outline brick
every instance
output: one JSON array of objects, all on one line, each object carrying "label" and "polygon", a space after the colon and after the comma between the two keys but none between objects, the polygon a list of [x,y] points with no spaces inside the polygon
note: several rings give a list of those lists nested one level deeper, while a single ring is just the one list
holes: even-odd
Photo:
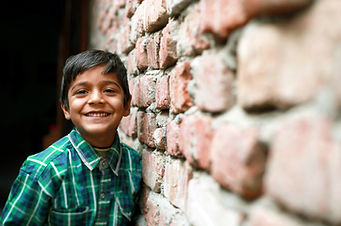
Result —
[{"label": "brick", "polygon": [[153,226],[160,225],[188,226],[190,225],[187,220],[183,213],[181,213],[178,209],[173,206],[162,196],[158,194],[151,192],[148,195],[148,197],[145,202],[144,207],[144,215],[146,220],[146,224],[149,225]]},{"label": "brick", "polygon": [[176,47],[177,43],[175,35],[175,31],[177,31],[178,27],[178,23],[172,20],[167,25],[162,31],[162,37],[160,41],[160,50],[159,55],[160,69],[164,69],[176,63],[177,59],[177,51]]},{"label": "brick", "polygon": [[271,148],[270,156],[265,179],[265,185],[267,194],[286,208],[304,215],[322,219],[337,225],[341,224],[341,214],[339,204],[341,201],[341,181],[339,175],[341,168],[341,146],[339,142],[333,139],[331,125],[331,121],[320,116],[314,115],[302,115],[282,121],[282,124],[275,133]]},{"label": "brick", "polygon": [[149,33],[156,32],[154,31],[158,30],[167,24],[168,20],[168,16],[165,3],[165,0],[153,1],[155,0],[144,0],[145,5],[144,20],[144,30]]},{"label": "brick", "polygon": [[152,191],[157,192],[159,193],[164,175],[165,170],[164,165],[164,161],[162,156],[145,150],[143,150],[142,155],[142,175],[143,181]]},{"label": "brick", "polygon": [[149,146],[150,147],[155,148],[155,145],[153,139],[153,134],[157,127],[156,126],[156,122],[154,113],[147,113],[140,111],[138,111],[137,116],[137,127],[138,125],[137,135],[140,142],[145,144]]},{"label": "brick", "polygon": [[179,113],[184,112],[193,105],[189,94],[187,88],[188,84],[192,79],[192,75],[190,71],[191,70],[190,63],[189,61],[185,61],[185,62],[178,64],[172,71],[170,75],[170,82],[169,86],[171,102],[171,111],[175,113]]},{"label": "brick", "polygon": [[313,0],[294,0],[296,1],[280,0],[275,1],[269,0],[245,0],[243,4],[244,9],[245,13],[251,17],[252,16],[257,16],[263,14],[277,14],[286,13],[290,12],[295,11],[304,7],[313,2],[311,1]]},{"label": "brick", "polygon": [[221,56],[217,54],[211,54],[198,57],[192,62],[193,74],[196,83],[195,96],[195,103],[200,109],[204,111],[215,112],[221,112],[225,111],[231,107],[234,103],[234,98],[232,92],[233,74],[228,68],[224,62]]},{"label": "brick", "polygon": [[146,42],[146,46],[148,62],[148,66],[152,68],[153,69],[158,69],[159,67],[159,52],[160,44],[161,32],[156,32],[148,38],[147,38]]},{"label": "brick", "polygon": [[185,162],[181,160],[171,160],[166,163],[165,167],[165,171],[163,187],[163,191],[166,198],[175,206],[183,210],[185,210],[187,195],[188,182],[192,177],[192,170],[190,166]]},{"label": "brick", "polygon": [[130,52],[135,46],[131,43],[129,39],[130,31],[130,25],[128,24],[123,27],[123,28],[120,32],[119,41],[119,45],[120,53],[122,53],[126,54]]},{"label": "brick", "polygon": [[136,64],[138,69],[143,71],[144,70],[148,68],[148,59],[146,45],[146,40],[145,38],[141,38],[137,40],[135,52],[136,60]]},{"label": "brick", "polygon": [[137,74],[138,72],[136,58],[135,53],[135,49],[133,49],[133,50],[129,52],[128,57],[128,65],[127,70],[128,74],[133,75]]},{"label": "brick", "polygon": [[143,37],[145,33],[144,31],[143,24],[144,18],[145,4],[143,1],[137,8],[134,15],[132,16],[131,21],[131,29],[130,38],[129,38],[132,43],[135,44],[139,38]]},{"label": "brick", "polygon": [[125,134],[131,137],[136,137],[137,135],[137,121],[136,123],[137,117],[137,108],[131,108],[130,113],[130,115],[122,118],[120,125],[120,127]]},{"label": "brick", "polygon": [[180,150],[179,141],[179,124],[174,120],[173,120],[169,122],[168,121],[166,129],[167,131],[167,151],[170,155],[175,156],[181,156],[182,154]]},{"label": "brick", "polygon": [[155,92],[156,80],[154,76],[153,76],[146,75],[139,78],[139,90],[140,94],[139,96],[140,100],[138,102],[138,106],[146,108],[147,107],[155,101]]},{"label": "brick", "polygon": [[170,103],[169,83],[169,76],[164,76],[157,78],[155,92],[155,96],[156,108],[162,110],[169,109]]},{"label": "brick", "polygon": [[209,165],[210,147],[213,135],[213,130],[211,126],[211,118],[204,116],[191,115],[184,118],[181,122],[180,127],[180,131],[179,142],[181,145],[183,154],[188,162],[192,165],[204,169],[208,169]]},{"label": "brick", "polygon": [[[237,92],[239,104],[246,110],[257,110],[271,107],[272,108],[287,109],[293,106],[310,101],[332,76],[333,68],[339,60],[337,56],[336,47],[339,39],[333,37],[341,37],[341,31],[337,23],[328,23],[331,21],[337,21],[341,19],[340,11],[341,9],[341,4],[335,1],[316,1],[308,10],[304,11],[292,20],[288,20],[284,26],[267,23],[252,23],[246,26],[238,45],[237,49],[238,63],[238,88]],[[325,16],[327,11],[328,16]]]},{"label": "brick", "polygon": [[203,32],[209,32],[215,35],[220,38],[227,38],[230,33],[236,28],[240,26],[245,24],[249,19],[247,15],[244,10],[242,1],[238,0],[217,0],[213,1],[209,0],[204,0],[200,2],[200,18],[202,18],[200,21],[200,30]]},{"label": "brick", "polygon": [[203,33],[200,29],[200,22],[202,19],[200,16],[200,9],[197,4],[189,13],[185,18],[183,23],[181,23],[178,33],[177,52],[177,56],[193,56],[200,53],[204,50],[209,48],[210,44],[207,38],[203,34]]},{"label": "brick", "polygon": [[278,210],[273,207],[262,206],[260,205],[256,205],[250,212],[249,222],[248,225],[251,226],[308,226],[312,224],[306,224]]},{"label": "brick", "polygon": [[130,91],[132,95],[132,105],[135,106],[139,106],[140,104],[140,84],[139,86],[140,79],[141,78],[137,77],[130,80],[132,81],[129,83],[133,87]]},{"label": "brick", "polygon": [[215,131],[211,147],[211,174],[215,180],[219,182],[224,187],[248,199],[258,197],[262,191],[262,176],[265,170],[266,156],[266,151],[263,146],[259,143],[258,139],[259,133],[254,129],[241,129],[235,126],[229,125],[223,125]]},{"label": "brick", "polygon": [[[188,196],[186,214],[191,225],[199,226],[216,225],[221,225],[238,226],[242,224],[245,215],[237,210],[241,208],[242,204],[238,202],[236,198],[229,194],[225,194],[220,188],[220,187],[211,177],[207,176],[201,176],[199,177],[195,177],[189,182],[188,189]],[[231,206],[236,206],[234,208]]]}]

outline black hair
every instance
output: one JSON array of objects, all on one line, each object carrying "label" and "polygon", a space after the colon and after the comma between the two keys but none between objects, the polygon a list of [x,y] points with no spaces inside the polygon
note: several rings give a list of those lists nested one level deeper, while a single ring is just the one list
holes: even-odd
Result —
[{"label": "black hair", "polygon": [[61,83],[60,98],[61,103],[65,105],[67,109],[69,109],[68,92],[70,85],[76,78],[79,74],[94,67],[101,65],[105,65],[104,73],[109,73],[114,72],[116,73],[121,86],[122,86],[124,94],[124,105],[125,107],[130,97],[129,87],[128,85],[126,68],[125,67],[118,55],[107,51],[97,50],[87,50],[76,55],[70,56],[66,61],[63,71],[63,75]]}]

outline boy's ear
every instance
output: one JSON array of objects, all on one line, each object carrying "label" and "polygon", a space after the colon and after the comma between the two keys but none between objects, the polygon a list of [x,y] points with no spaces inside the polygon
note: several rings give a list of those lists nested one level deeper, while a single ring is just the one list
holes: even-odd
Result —
[{"label": "boy's ear", "polygon": [[128,116],[130,113],[130,107],[132,98],[131,94],[130,96],[124,107],[125,108],[124,111],[123,116]]},{"label": "boy's ear", "polygon": [[62,102],[61,104],[61,108],[63,111],[65,119],[70,120],[71,119],[69,110]]}]

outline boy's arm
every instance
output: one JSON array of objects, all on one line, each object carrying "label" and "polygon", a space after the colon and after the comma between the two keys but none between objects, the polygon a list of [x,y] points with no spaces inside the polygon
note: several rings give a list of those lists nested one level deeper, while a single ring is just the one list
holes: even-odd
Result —
[{"label": "boy's arm", "polygon": [[21,171],[19,175],[16,179],[13,184],[10,192],[9,197],[3,210],[1,215],[0,220],[1,225],[42,225],[46,223],[46,221],[50,207],[50,198],[43,190],[38,181],[31,175]]}]

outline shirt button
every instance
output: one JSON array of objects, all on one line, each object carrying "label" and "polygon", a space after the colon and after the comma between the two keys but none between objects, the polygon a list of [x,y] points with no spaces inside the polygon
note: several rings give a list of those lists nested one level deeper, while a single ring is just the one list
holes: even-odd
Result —
[{"label": "shirt button", "polygon": [[106,169],[109,165],[107,160],[103,159],[102,159],[99,164],[100,171],[101,170]]},{"label": "shirt button", "polygon": [[103,199],[105,198],[105,194],[103,193],[101,193],[100,198]]}]

